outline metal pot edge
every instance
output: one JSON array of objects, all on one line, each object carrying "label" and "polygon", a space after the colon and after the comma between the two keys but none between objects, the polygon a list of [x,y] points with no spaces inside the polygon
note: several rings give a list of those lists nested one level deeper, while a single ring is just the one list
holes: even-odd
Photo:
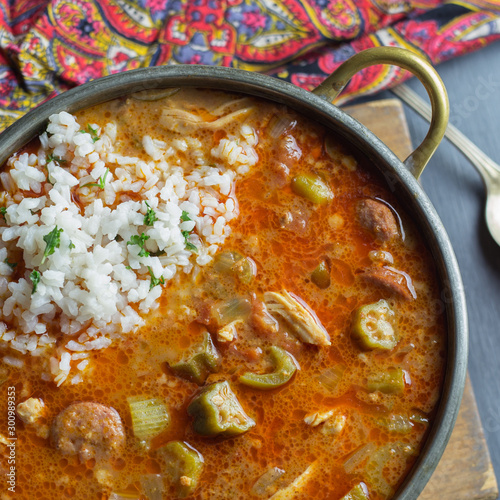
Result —
[{"label": "metal pot edge", "polygon": [[468,334],[465,295],[456,258],[447,234],[434,208],[420,185],[388,147],[364,126],[335,106],[315,95],[291,84],[262,74],[227,68],[207,66],[186,66],[180,65],[149,68],[130,71],[98,79],[70,90],[42,104],[18,120],[0,135],[0,163],[4,163],[6,159],[44,129],[50,115],[62,111],[73,112],[124,95],[149,89],[184,86],[213,88],[255,95],[286,104],[307,115],[317,117],[323,124],[339,133],[355,147],[375,162],[376,166],[389,183],[401,190],[397,195],[412,212],[416,209],[417,225],[426,238],[436,263],[443,288],[450,295],[445,299],[449,329],[448,342],[448,356],[444,387],[434,424],[431,429],[416,464],[396,493],[394,498],[400,500],[415,500],[427,483],[439,461],[451,434],[458,412],[464,388],[467,368]]}]

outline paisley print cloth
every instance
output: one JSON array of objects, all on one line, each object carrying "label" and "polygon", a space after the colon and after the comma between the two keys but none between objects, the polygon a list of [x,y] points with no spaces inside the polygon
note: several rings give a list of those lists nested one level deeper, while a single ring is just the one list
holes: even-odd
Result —
[{"label": "paisley print cloth", "polygon": [[[424,54],[435,64],[480,48],[500,38],[500,1],[480,0],[178,0],[0,0],[0,131],[38,104],[72,87],[102,76],[146,66],[173,64],[198,64],[221,65],[269,73],[307,89],[314,88],[343,61],[358,51],[382,45],[403,47]],[[376,66],[356,74],[339,101],[344,102],[361,94],[372,93],[399,83],[409,76],[405,71],[389,66]]]}]

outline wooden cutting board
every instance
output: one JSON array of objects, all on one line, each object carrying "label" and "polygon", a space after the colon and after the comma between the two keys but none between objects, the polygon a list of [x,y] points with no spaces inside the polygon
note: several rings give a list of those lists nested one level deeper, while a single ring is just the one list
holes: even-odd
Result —
[{"label": "wooden cutting board", "polygon": [[[494,500],[498,498],[499,491],[478,411],[471,383],[467,376],[464,395],[455,427],[448,445],[438,466],[418,500]],[[373,132],[401,159],[405,159],[413,150],[408,128],[402,104],[398,99],[389,99],[343,108],[349,114],[365,125]]]}]

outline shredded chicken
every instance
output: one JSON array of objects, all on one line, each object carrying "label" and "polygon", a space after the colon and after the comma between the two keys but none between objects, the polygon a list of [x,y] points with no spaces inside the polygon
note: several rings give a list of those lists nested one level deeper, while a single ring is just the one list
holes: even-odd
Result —
[{"label": "shredded chicken", "polygon": [[41,425],[37,425],[35,429],[35,434],[39,437],[43,439],[48,439],[48,438],[50,434],[50,429],[48,425],[47,424],[43,424]]},{"label": "shredded chicken", "polygon": [[109,470],[105,469],[98,469],[94,471],[94,476],[97,481],[100,485],[105,487],[112,488],[114,485],[114,479],[113,475]]},{"label": "shredded chicken", "polygon": [[217,342],[230,342],[234,340],[236,336],[237,331],[236,330],[236,325],[240,323],[244,323],[242,319],[238,319],[231,322],[221,328],[217,332]]},{"label": "shredded chicken", "polygon": [[304,418],[304,422],[309,425],[313,427],[315,427],[323,423],[329,419],[335,412],[335,410],[334,409],[322,412],[316,412],[308,415]]},{"label": "shredded chicken", "polygon": [[42,417],[45,411],[45,405],[42,399],[36,398],[30,398],[25,401],[17,405],[17,409],[16,411],[19,418],[26,424],[31,424],[35,423],[38,419]]},{"label": "shredded chicken", "polygon": [[291,329],[292,333],[303,342],[311,344],[326,346],[331,345],[328,333],[310,308],[303,302],[285,290],[280,293],[274,292],[265,292],[264,297],[268,310],[275,316],[280,316],[288,325]]},{"label": "shredded chicken", "polygon": [[269,500],[288,500],[293,499],[297,495],[301,493],[301,491],[309,480],[315,471],[317,467],[317,462],[313,462],[306,470],[291,483],[286,487],[280,490],[271,496]]},{"label": "shredded chicken", "polygon": [[312,427],[316,427],[322,424],[321,432],[326,435],[338,435],[344,428],[347,418],[339,409],[332,409],[327,411],[311,413],[304,418],[304,422]]},{"label": "shredded chicken", "polygon": [[322,427],[321,432],[326,435],[331,435],[335,436],[339,434],[344,429],[347,419],[346,415],[342,414],[339,410],[331,416],[326,421]]},{"label": "shredded chicken", "polygon": [[189,134],[201,128],[210,129],[221,129],[228,125],[231,121],[243,119],[255,109],[252,107],[247,107],[235,111],[211,121],[207,121],[200,116],[181,109],[173,109],[165,108],[160,119],[162,125],[169,130],[183,134]]}]

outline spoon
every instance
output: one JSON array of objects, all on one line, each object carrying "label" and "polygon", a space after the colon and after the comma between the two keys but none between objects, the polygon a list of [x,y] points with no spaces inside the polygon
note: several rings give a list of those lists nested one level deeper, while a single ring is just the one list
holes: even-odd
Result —
[{"label": "spoon", "polygon": [[[467,158],[480,174],[483,180],[486,190],[486,196],[485,217],[487,226],[491,235],[500,247],[500,166],[496,163],[481,150],[469,139],[452,124],[448,124],[445,136]],[[431,107],[416,94],[408,85],[401,84],[391,89],[392,92],[429,122],[431,119]]]}]

